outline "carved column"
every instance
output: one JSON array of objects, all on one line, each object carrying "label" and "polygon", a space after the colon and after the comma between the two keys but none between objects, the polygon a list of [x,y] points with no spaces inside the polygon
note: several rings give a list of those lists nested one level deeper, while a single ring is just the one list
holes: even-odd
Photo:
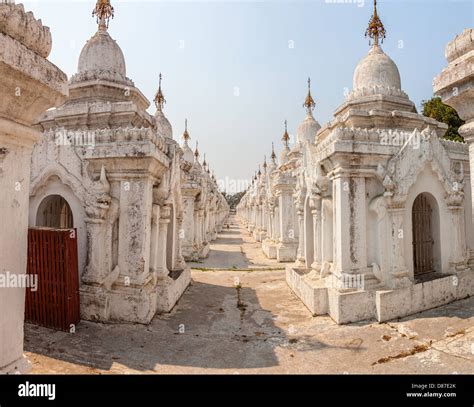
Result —
[{"label": "carved column", "polygon": [[88,284],[102,285],[104,279],[106,270],[105,270],[103,258],[105,250],[105,240],[106,224],[104,219],[86,218],[87,240],[88,243],[87,248],[87,255],[88,263],[84,274],[82,278],[82,282]]},{"label": "carved column", "polygon": [[169,270],[167,266],[167,249],[168,227],[171,221],[171,207],[167,206],[163,206],[160,211],[159,228],[159,236],[158,257],[159,261],[157,271],[157,275],[158,279],[165,279],[169,274]]},{"label": "carved column", "polygon": [[151,237],[150,263],[150,269],[152,273],[156,276],[160,266],[162,260],[159,255],[159,247],[160,241],[159,236],[160,238],[159,230],[160,210],[160,206],[156,204],[153,204],[152,218]]},{"label": "carved column", "polygon": [[448,207],[451,219],[451,223],[453,230],[451,243],[451,249],[450,268],[455,271],[466,269],[466,252],[465,227],[464,207],[460,205],[452,205]]},{"label": "carved column", "polygon": [[322,264],[326,262],[332,263],[333,259],[333,226],[332,199],[322,199],[321,224],[321,229],[322,247],[321,260]]},{"label": "carved column", "polygon": [[334,256],[335,268],[336,272],[351,274],[365,271],[367,267],[366,224],[366,208],[365,177],[353,177],[349,171],[339,170],[333,176],[334,218],[334,236],[336,237],[334,247]]},{"label": "carved column", "polygon": [[297,254],[297,266],[301,267],[305,265],[305,259],[304,240],[305,242],[304,235],[304,211],[301,207],[301,209],[298,209],[297,214],[298,222],[299,234],[299,238]]},{"label": "carved column", "polygon": [[316,197],[312,199],[313,207],[312,213],[313,219],[313,230],[314,238],[313,236],[314,250],[314,260],[311,266],[313,270],[319,271],[321,267],[321,197]]},{"label": "carved column", "polygon": [[389,263],[390,271],[388,277],[387,284],[392,288],[396,288],[408,282],[404,280],[408,277],[408,271],[406,266],[404,249],[405,239],[410,239],[410,236],[405,236],[406,232],[404,228],[403,220],[405,211],[405,207],[388,207],[387,211],[389,215],[390,223],[390,232],[389,236],[390,240],[389,257]]}]

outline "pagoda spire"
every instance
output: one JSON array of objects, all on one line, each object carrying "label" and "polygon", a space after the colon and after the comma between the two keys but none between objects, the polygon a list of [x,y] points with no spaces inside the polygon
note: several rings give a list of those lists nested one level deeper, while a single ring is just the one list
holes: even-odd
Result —
[{"label": "pagoda spire", "polygon": [[196,161],[198,161],[200,155],[198,147],[199,143],[198,145],[198,141],[196,141],[196,144],[195,153],[194,153]]},{"label": "pagoda spire", "polygon": [[[366,39],[368,37],[373,40],[373,47],[379,46],[379,40],[382,44],[386,36],[386,31],[384,26],[381,20],[378,15],[377,8],[377,0],[374,0],[374,9],[373,14],[369,22],[369,25],[366,31],[365,35]],[[369,45],[371,42],[369,39]]]},{"label": "pagoda spire", "polygon": [[264,171],[265,173],[267,170],[267,165],[268,167],[266,159],[266,155],[265,154],[264,159],[263,165]]},{"label": "pagoda spire", "polygon": [[272,150],[271,159],[274,164],[276,164],[276,157],[277,159],[274,147],[274,143],[272,141]]},{"label": "pagoda spire", "polygon": [[188,132],[188,121],[189,120],[185,119],[185,129],[182,137],[184,138],[185,144],[188,144],[189,139],[190,141],[190,136]]},{"label": "pagoda spire", "polygon": [[286,148],[289,148],[289,141],[290,139],[287,128],[287,121],[286,119],[284,123],[285,125],[285,132],[282,138],[282,142],[283,141]]},{"label": "pagoda spire", "polygon": [[93,17],[96,17],[97,23],[99,27],[99,31],[103,32],[107,31],[109,24],[110,19],[114,17],[114,9],[110,3],[110,0],[98,0],[92,14]]},{"label": "pagoda spire", "polygon": [[160,73],[159,76],[159,87],[154,99],[154,102],[158,110],[161,111],[163,110],[164,104],[166,104],[166,100],[163,94],[161,86],[162,80],[162,73]]},{"label": "pagoda spire", "polygon": [[303,106],[309,114],[313,112],[315,108],[316,104],[311,94],[311,78],[308,78],[308,93],[304,103]]}]

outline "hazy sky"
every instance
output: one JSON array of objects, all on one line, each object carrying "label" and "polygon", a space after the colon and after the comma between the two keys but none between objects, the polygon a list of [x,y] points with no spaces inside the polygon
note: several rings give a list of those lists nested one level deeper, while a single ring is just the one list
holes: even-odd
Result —
[{"label": "hazy sky", "polygon": [[[157,87],[159,71],[164,74],[163,88],[167,102],[165,113],[173,125],[175,139],[181,141],[185,118],[189,119],[189,130],[193,145],[197,139],[218,179],[227,179],[232,184],[250,178],[265,155],[270,156],[272,140],[280,151],[284,119],[288,120],[291,135],[305,116],[302,106],[306,93],[306,78],[311,75],[313,92],[317,105],[315,117],[323,126],[343,101],[345,88],[351,90],[353,72],[357,62],[367,54],[369,46],[364,33],[372,13],[372,0],[250,1],[204,1],[112,0],[116,15],[110,24],[109,32],[122,48],[127,62],[127,74],[151,102]],[[432,96],[432,79],[447,65],[444,55],[445,45],[464,29],[474,25],[474,0],[379,0],[379,13],[388,32],[383,48],[398,65],[402,79],[402,86],[419,108],[421,101]],[[70,76],[76,72],[77,61],[83,45],[96,32],[96,24],[91,15],[96,0],[24,1],[26,7],[52,29],[53,49],[50,59]],[[153,104],[148,111],[154,113]]]}]

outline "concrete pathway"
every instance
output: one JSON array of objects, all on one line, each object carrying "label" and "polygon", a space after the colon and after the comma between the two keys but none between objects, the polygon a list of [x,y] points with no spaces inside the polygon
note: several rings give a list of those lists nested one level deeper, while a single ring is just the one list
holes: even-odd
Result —
[{"label": "concrete pathway", "polygon": [[257,243],[231,218],[227,227],[212,246],[209,258],[202,262],[193,264],[193,283],[171,314],[157,316],[149,326],[120,324],[108,325],[86,322],[79,323],[76,333],[68,334],[28,325],[25,331],[25,344],[26,354],[33,364],[33,373],[166,373],[170,374],[185,373],[418,373],[474,373],[474,298],[468,299],[390,323],[369,322],[339,326],[327,317],[313,317],[286,285],[282,265],[266,259]]}]

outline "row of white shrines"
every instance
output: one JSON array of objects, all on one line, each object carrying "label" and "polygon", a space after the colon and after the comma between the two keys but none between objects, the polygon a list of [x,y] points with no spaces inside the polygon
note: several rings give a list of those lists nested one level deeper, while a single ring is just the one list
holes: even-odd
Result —
[{"label": "row of white shrines", "polygon": [[466,143],[443,140],[448,126],[418,113],[414,104],[402,89],[399,71],[395,63],[381,49],[379,41],[385,37],[385,30],[375,10],[367,32],[373,43],[368,55],[357,65],[353,80],[353,89],[327,125],[321,127],[312,115],[315,105],[310,90],[304,104],[308,114],[297,130],[295,144],[289,149],[287,130],[282,138],[285,144],[278,161],[273,151],[270,163],[264,162],[237,208],[238,216],[268,257],[286,263],[286,281],[313,315],[328,315],[339,324],[372,319],[384,321],[430,309],[474,294],[474,227],[473,223],[474,159],[474,30],[467,29],[446,46],[446,55],[449,65],[433,82],[435,94],[455,109],[466,123],[459,131]]},{"label": "row of white shrines", "polygon": [[28,363],[23,356],[23,332],[25,305],[25,286],[9,286],[13,275],[24,275],[27,267],[27,227],[73,229],[77,232],[81,319],[96,321],[149,323],[157,313],[170,311],[188,286],[191,278],[187,261],[196,261],[207,256],[211,240],[215,239],[229,213],[229,207],[205,161],[200,163],[198,149],[192,151],[188,144],[190,137],[186,127],[182,146],[173,140],[172,127],[163,112],[165,101],[160,85],[155,98],[156,112],[153,117],[146,111],[150,103],[127,76],[123,52],[108,33],[107,26],[113,11],[108,1],[99,1],[96,7],[99,29],[83,48],[79,60],[77,74],[70,78],[47,60],[52,46],[50,30],[19,4],[1,2],[0,7],[0,186],[2,193],[0,200],[0,274],[9,276],[5,286],[0,289],[0,373],[14,373],[28,371]]}]

